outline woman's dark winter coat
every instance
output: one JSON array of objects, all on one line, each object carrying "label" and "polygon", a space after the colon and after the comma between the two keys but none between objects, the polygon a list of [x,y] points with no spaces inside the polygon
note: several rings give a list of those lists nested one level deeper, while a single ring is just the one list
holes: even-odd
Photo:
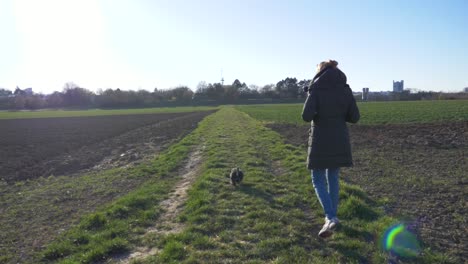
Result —
[{"label": "woman's dark winter coat", "polygon": [[347,82],[345,74],[336,67],[328,67],[318,73],[313,79],[309,87],[309,94],[304,105],[302,116],[303,120],[311,123],[311,131],[309,140],[308,157],[308,169],[348,167],[353,165],[352,160],[351,149],[348,130],[346,122],[356,123],[359,120],[360,116],[353,94]]}]

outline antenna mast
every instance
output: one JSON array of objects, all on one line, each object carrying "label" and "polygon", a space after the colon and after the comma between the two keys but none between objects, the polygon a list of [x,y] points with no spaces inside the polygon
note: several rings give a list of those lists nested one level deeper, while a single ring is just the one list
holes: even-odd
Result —
[{"label": "antenna mast", "polygon": [[224,80],[223,73],[223,69],[221,69],[221,84],[224,85]]}]

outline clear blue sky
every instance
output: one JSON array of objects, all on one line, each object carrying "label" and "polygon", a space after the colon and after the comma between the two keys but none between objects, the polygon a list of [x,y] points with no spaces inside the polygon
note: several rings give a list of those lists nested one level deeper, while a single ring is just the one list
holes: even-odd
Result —
[{"label": "clear blue sky", "polygon": [[373,91],[392,90],[392,80],[405,80],[405,87],[438,91],[459,91],[468,86],[468,0],[417,1],[413,0],[390,1],[382,0],[337,1],[215,0],[40,0],[0,0],[0,86],[8,89],[32,87],[36,92],[50,93],[55,90],[62,90],[64,83],[70,81],[92,90],[99,88],[143,89],[152,90],[156,87],[162,89],[184,84],[194,89],[200,81],[219,82],[222,70],[226,83],[231,83],[237,78],[248,84],[263,85],[276,82],[286,77],[313,78],[316,63],[328,59],[335,59],[348,77],[348,81],[355,92],[367,86]]}]

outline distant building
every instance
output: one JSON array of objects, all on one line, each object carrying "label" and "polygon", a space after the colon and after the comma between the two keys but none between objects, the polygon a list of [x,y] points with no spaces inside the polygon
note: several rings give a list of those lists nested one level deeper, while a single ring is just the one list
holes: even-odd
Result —
[{"label": "distant building", "polygon": [[404,88],[404,80],[400,80],[402,81],[393,81],[393,92],[403,92]]},{"label": "distant building", "polygon": [[465,87],[464,90],[465,93],[468,93],[468,87]]},{"label": "distant building", "polygon": [[363,88],[362,97],[362,101],[366,101],[368,100],[369,88]]},{"label": "distant building", "polygon": [[26,95],[33,95],[33,91],[32,88],[27,88],[23,90]]}]

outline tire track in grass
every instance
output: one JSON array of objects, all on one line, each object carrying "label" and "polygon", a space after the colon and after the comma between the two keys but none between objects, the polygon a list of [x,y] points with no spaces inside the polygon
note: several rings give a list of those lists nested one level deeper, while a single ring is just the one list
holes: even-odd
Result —
[{"label": "tire track in grass", "polygon": [[[142,237],[146,236],[150,234],[165,235],[181,232],[184,228],[183,224],[177,221],[177,218],[183,208],[183,206],[187,199],[187,192],[198,175],[202,161],[202,151],[203,147],[198,146],[196,150],[189,154],[188,161],[179,173],[183,175],[172,191],[169,198],[160,203],[160,207],[164,213],[160,217],[155,226],[148,228]],[[131,263],[133,261],[140,260],[152,255],[159,253],[161,249],[154,247],[137,247],[134,251],[123,256],[115,258],[114,261],[123,264]]]}]

